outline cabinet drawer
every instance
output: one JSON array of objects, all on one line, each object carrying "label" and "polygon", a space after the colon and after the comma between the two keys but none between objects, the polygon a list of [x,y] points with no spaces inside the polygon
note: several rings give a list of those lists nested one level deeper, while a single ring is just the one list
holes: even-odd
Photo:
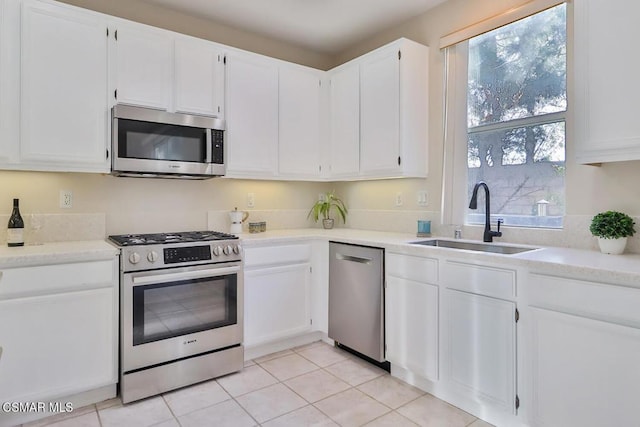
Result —
[{"label": "cabinet drawer", "polygon": [[516,272],[512,270],[486,266],[465,263],[454,261],[446,261],[444,267],[443,282],[448,288],[505,299],[512,299],[516,297]]},{"label": "cabinet drawer", "polygon": [[530,305],[584,316],[592,318],[640,327],[640,289],[558,277],[541,274],[531,273],[528,278],[529,282]]},{"label": "cabinet drawer", "polygon": [[438,259],[426,258],[391,253],[386,255],[386,272],[388,275],[406,279],[418,282],[433,284],[438,284]]},{"label": "cabinet drawer", "polygon": [[308,244],[294,244],[292,245],[273,246],[261,247],[245,247],[245,267],[250,268],[271,265],[276,265],[291,264],[310,261],[311,257],[311,246]]},{"label": "cabinet drawer", "polygon": [[4,269],[0,270],[0,299],[6,299],[30,295],[59,293],[60,291],[83,290],[100,287],[114,286],[117,282],[117,270],[115,260],[109,260],[27,267]]}]

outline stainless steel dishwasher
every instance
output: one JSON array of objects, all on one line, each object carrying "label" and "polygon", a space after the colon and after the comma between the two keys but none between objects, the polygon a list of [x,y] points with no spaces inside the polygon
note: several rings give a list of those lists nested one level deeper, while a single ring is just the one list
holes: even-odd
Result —
[{"label": "stainless steel dishwasher", "polygon": [[378,363],[384,362],[384,288],[383,283],[384,249],[331,242],[329,248],[329,315],[328,336],[341,346],[355,351]]}]

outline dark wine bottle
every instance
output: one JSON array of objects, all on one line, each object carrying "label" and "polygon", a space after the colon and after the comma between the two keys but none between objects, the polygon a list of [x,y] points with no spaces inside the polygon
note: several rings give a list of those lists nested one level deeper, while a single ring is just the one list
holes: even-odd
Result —
[{"label": "dark wine bottle", "polygon": [[19,199],[13,199],[13,210],[8,223],[8,229],[7,242],[9,247],[24,246],[24,239],[23,235],[24,227],[24,222],[20,214],[19,207]]}]

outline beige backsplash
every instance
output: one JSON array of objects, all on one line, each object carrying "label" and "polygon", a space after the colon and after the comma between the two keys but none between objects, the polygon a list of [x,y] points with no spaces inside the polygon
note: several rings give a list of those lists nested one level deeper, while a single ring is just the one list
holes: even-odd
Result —
[{"label": "beige backsplash", "polygon": [[[91,240],[103,239],[109,234],[123,234],[129,232],[124,223],[107,223],[115,218],[107,218],[104,213],[82,214],[36,214],[42,225],[40,230],[35,233],[31,225],[32,215],[26,212],[23,216],[25,223],[25,244],[64,241]],[[453,238],[455,226],[439,224],[440,213],[436,211],[412,210],[405,211],[352,209],[349,213],[346,225],[336,219],[336,227],[407,233],[415,233],[417,229],[417,220],[432,220],[432,232],[434,236]],[[597,239],[590,234],[589,227],[592,217],[587,215],[565,216],[563,230],[503,227],[503,236],[494,241],[593,250],[598,250]],[[267,230],[310,228],[320,228],[321,224],[307,218],[308,209],[289,209],[287,210],[248,210],[249,216],[243,227],[244,232],[248,232],[248,223],[263,221],[267,222]],[[195,228],[207,227],[212,230],[229,232],[230,222],[227,209],[205,212],[194,212],[188,215]],[[147,214],[134,219],[141,224],[146,221],[150,233],[160,230],[171,231],[181,231],[180,226],[185,224],[185,214],[179,220],[175,220],[176,215],[169,212],[154,214],[152,222]],[[640,253],[640,217],[634,217],[637,233],[628,240],[626,253]],[[478,240],[482,239],[483,226],[462,226],[462,235],[464,239]],[[7,224],[9,215],[0,215],[0,224]],[[0,234],[0,244],[6,244],[6,231]],[[127,218],[127,222],[131,224],[132,218]]]},{"label": "beige backsplash", "polygon": [[[249,222],[266,222],[266,230],[288,229],[311,228],[317,226],[311,219],[307,219],[309,209],[289,209],[287,210],[247,210],[249,217],[243,224],[243,232],[248,232],[248,226]],[[207,214],[207,222],[209,230],[214,230],[228,232],[231,224],[230,218],[227,210],[221,211],[209,211]]]},{"label": "beige backsplash", "polygon": [[[102,213],[90,214],[31,214],[27,213],[22,215],[25,225],[24,236],[25,244],[70,241],[93,240],[100,240],[105,238],[106,234],[106,216]],[[39,220],[40,228],[37,232],[32,227],[34,215]],[[8,223],[9,215],[0,215],[0,224],[6,224]],[[6,244],[7,233],[4,232],[0,234],[0,244]],[[6,230],[6,225],[2,228]]]}]

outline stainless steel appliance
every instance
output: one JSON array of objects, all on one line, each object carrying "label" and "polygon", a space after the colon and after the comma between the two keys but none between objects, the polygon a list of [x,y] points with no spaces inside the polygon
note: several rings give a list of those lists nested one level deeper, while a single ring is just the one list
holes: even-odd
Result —
[{"label": "stainless steel appliance", "polygon": [[112,174],[119,176],[204,179],[225,175],[224,154],[224,121],[217,118],[173,113],[145,108],[122,105],[115,105],[112,110]]},{"label": "stainless steel appliance", "polygon": [[218,232],[203,231],[178,233],[110,236],[109,239],[121,248],[120,277],[120,392],[122,401],[126,403],[170,390],[240,370],[244,363],[243,332],[243,290],[242,249],[236,236]]},{"label": "stainless steel appliance", "polygon": [[385,361],[384,346],[384,291],[383,280],[384,250],[378,248],[330,242],[329,279],[329,315],[328,336],[340,346],[353,350],[388,369],[388,365]]}]

